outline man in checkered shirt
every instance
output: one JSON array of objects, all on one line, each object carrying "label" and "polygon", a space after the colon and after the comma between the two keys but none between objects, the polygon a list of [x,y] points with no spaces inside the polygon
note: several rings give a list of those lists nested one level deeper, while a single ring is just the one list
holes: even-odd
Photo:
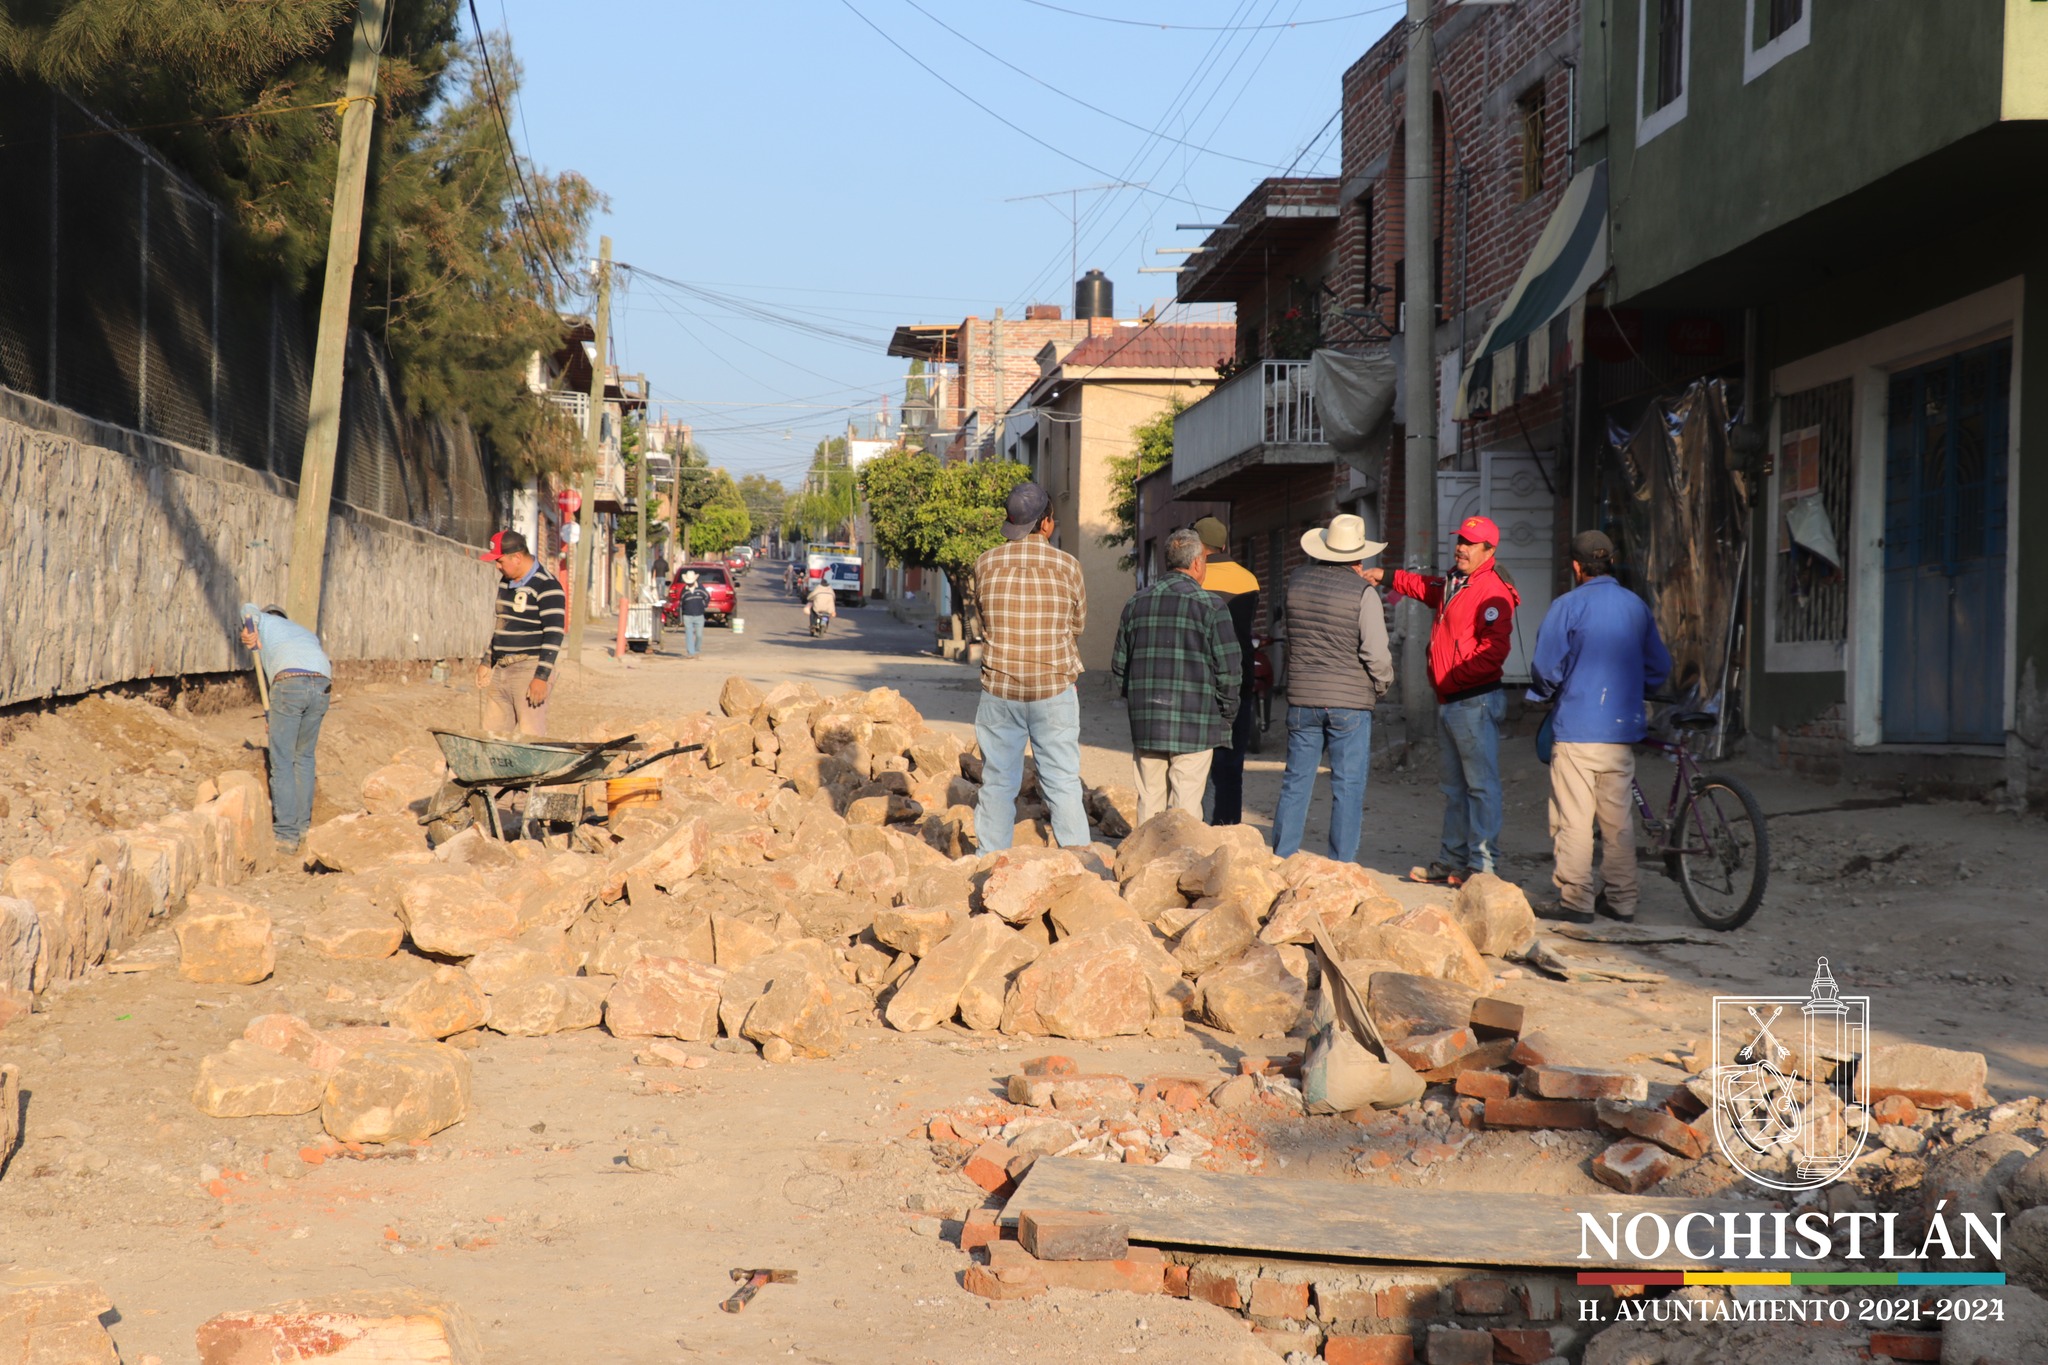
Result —
[{"label": "man in checkered shirt", "polygon": [[1013,488],[1006,502],[1005,541],[980,555],[974,569],[983,627],[982,693],[976,715],[976,733],[983,759],[983,779],[976,811],[977,844],[983,854],[1011,848],[1027,740],[1035,758],[1040,786],[1051,813],[1054,841],[1061,846],[1082,846],[1090,842],[1080,778],[1080,714],[1075,682],[1082,671],[1077,642],[1086,625],[1086,593],[1078,560],[1049,544],[1056,526],[1045,491],[1030,481]]},{"label": "man in checkered shirt", "polygon": [[1204,791],[1214,752],[1229,740],[1237,712],[1242,669],[1241,652],[1230,613],[1217,596],[1203,590],[1208,552],[1201,535],[1190,528],[1171,533],[1165,547],[1166,572],[1125,603],[1110,665],[1116,690],[1127,699],[1138,796],[1137,819],[1140,825],[1171,806],[1201,817]]}]

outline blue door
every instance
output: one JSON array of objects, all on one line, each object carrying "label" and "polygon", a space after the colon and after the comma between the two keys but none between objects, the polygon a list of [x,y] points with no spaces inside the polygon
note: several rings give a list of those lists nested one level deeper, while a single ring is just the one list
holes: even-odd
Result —
[{"label": "blue door", "polygon": [[2005,339],[1895,375],[1890,382],[1887,427],[1882,734],[1887,743],[2002,744],[2009,396],[2012,343]]}]

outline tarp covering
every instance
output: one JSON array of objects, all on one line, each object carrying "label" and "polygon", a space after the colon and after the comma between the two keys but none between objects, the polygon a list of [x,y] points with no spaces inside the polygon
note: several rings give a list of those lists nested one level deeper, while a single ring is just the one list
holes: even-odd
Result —
[{"label": "tarp covering", "polygon": [[1604,160],[1575,175],[1538,240],[1518,280],[1478,346],[1457,397],[1455,415],[1461,420],[1490,413],[1549,385],[1553,320],[1564,319],[1571,357],[1582,353],[1583,296],[1608,271],[1607,165]]},{"label": "tarp covering", "polygon": [[1720,379],[1696,382],[1679,397],[1655,399],[1633,433],[1611,432],[1610,448],[1619,476],[1608,480],[1604,527],[1615,541],[1625,575],[1650,604],[1673,660],[1669,690],[1717,712],[1721,709],[1723,688],[1733,679],[1730,658],[1731,630],[1741,606],[1748,493],[1743,478],[1730,467],[1727,433],[1729,422],[1726,386]]},{"label": "tarp covering", "polygon": [[1313,352],[1309,373],[1325,441],[1341,456],[1358,456],[1365,452],[1368,441],[1388,418],[1396,392],[1395,364],[1388,347],[1378,347],[1360,356],[1323,348]]}]

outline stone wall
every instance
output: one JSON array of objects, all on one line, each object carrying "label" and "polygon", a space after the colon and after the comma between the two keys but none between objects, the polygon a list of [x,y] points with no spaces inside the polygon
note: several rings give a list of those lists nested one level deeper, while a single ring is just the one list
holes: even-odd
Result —
[{"label": "stone wall", "polygon": [[[296,485],[230,461],[88,419],[0,389],[0,590],[10,625],[0,636],[0,705],[86,691],[138,679],[247,670],[252,663],[236,638],[241,602],[276,603],[285,597]],[[496,574],[455,541],[337,503],[330,517],[320,634],[334,660],[438,659],[481,655],[488,639]]]}]

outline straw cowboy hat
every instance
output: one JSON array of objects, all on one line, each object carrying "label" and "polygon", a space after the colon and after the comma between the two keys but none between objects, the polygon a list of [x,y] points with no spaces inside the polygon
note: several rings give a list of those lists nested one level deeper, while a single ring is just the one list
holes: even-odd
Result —
[{"label": "straw cowboy hat", "polygon": [[1315,559],[1334,562],[1357,562],[1380,554],[1386,547],[1386,543],[1367,540],[1363,519],[1355,515],[1343,514],[1333,518],[1327,531],[1320,528],[1312,529],[1301,537],[1301,546],[1305,553]]}]

